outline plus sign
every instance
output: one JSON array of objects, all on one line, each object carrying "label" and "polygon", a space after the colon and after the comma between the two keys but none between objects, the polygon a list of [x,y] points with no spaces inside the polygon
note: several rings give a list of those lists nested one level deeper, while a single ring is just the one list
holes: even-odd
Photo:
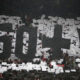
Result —
[{"label": "plus sign", "polygon": [[54,33],[54,37],[52,38],[48,38],[44,36],[43,37],[42,43],[44,48],[47,47],[49,47],[53,49],[53,53],[51,57],[54,59],[57,59],[62,58],[63,54],[62,53],[61,48],[69,49],[70,47],[70,39],[66,39],[62,38],[62,26],[60,25],[55,25]]}]

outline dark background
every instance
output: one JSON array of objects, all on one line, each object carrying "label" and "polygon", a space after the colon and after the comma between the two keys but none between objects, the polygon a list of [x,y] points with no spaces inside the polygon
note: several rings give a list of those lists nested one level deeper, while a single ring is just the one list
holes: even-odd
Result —
[{"label": "dark background", "polygon": [[55,16],[69,17],[73,17],[80,16],[80,0],[0,0],[0,14],[10,15],[13,16],[11,15],[17,16],[15,15],[19,16],[30,15],[31,17],[35,17],[38,16],[38,17],[42,15],[43,14]]}]

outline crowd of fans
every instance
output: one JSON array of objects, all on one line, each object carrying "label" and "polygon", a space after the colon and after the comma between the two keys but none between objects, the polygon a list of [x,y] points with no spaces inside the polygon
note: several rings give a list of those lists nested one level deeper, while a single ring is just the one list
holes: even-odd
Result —
[{"label": "crowd of fans", "polygon": [[80,80],[80,74],[79,76],[80,72],[75,73],[73,72],[69,74],[68,73],[64,73],[56,75],[54,74],[40,71],[36,72],[38,71],[35,71],[27,72],[23,70],[21,71],[14,71],[8,70],[8,71],[3,73],[2,76],[0,75],[1,76],[0,80]]},{"label": "crowd of fans", "polygon": [[40,61],[34,60],[36,61],[30,62],[25,62],[19,59],[20,58],[16,58],[12,59],[10,58],[7,60],[0,60],[0,79],[3,80],[58,80],[56,79],[60,80],[64,80],[68,79],[70,80],[74,79],[75,80],[79,80],[80,78],[80,74],[79,76],[80,72],[80,58],[76,57],[72,57],[68,56],[68,54],[66,53],[63,59],[57,60],[53,60],[48,63],[47,60],[42,58]]},{"label": "crowd of fans", "polygon": [[43,37],[44,35],[49,38],[53,38],[54,36],[54,29],[56,24],[63,26],[62,27],[62,38],[66,39],[70,39],[71,40],[70,45],[70,49],[66,49],[62,48],[63,53],[67,53],[66,52],[70,55],[75,55],[73,56],[79,55],[80,51],[79,46],[79,36],[78,29],[80,29],[80,17],[74,18],[75,19],[70,18],[56,17],[58,16],[52,17],[54,16],[47,16],[47,17],[44,15],[42,15],[41,18],[37,19],[33,19],[32,27],[33,25],[33,27],[37,27],[38,28],[37,33],[38,34],[37,41],[37,53],[36,54],[40,56],[41,56],[42,44]]},{"label": "crowd of fans", "polygon": [[[47,20],[45,17],[45,15],[44,15],[41,17],[42,18],[37,20],[33,19],[33,23],[31,25],[38,28],[37,31],[37,45],[36,52],[35,56],[38,58],[34,58],[32,62],[27,62],[23,61],[16,57],[15,56],[11,57],[7,60],[0,60],[0,79],[3,80],[69,80],[79,80],[80,78],[80,57],[73,56],[69,56],[70,54],[77,55],[76,53],[80,54],[79,41],[79,36],[77,30],[78,29],[80,29],[80,18],[75,19],[66,19],[59,17],[54,17],[48,16]],[[70,49],[62,49],[63,53],[65,53],[62,59],[57,60],[57,59],[54,60],[49,58],[50,56],[49,52],[46,52],[51,49],[49,48],[42,48],[42,43],[43,35],[45,35],[47,37],[52,38],[54,35],[54,25],[57,24],[58,24],[63,26],[62,37],[64,38],[71,39]],[[13,25],[13,29],[15,32],[15,36],[13,32],[13,36],[14,36],[13,42],[14,44],[12,44],[14,47],[15,50],[15,45],[16,41],[15,42],[16,36],[16,27],[17,25],[18,27],[25,24],[20,23],[21,21],[20,17],[15,17],[1,16],[0,19],[0,24],[5,23],[11,23]],[[23,42],[24,43],[27,45],[29,43],[25,43],[28,41],[24,38],[29,38],[28,34],[24,32],[23,39],[24,37]],[[28,52],[24,49],[26,48],[23,48],[23,53],[25,54]],[[4,35],[7,33],[1,31],[0,37],[2,33],[6,33]],[[16,51],[14,50],[13,49],[11,50],[13,53]],[[10,35],[12,35],[11,32]],[[2,43],[1,45],[3,46]],[[23,46],[25,47],[27,46]]]}]

